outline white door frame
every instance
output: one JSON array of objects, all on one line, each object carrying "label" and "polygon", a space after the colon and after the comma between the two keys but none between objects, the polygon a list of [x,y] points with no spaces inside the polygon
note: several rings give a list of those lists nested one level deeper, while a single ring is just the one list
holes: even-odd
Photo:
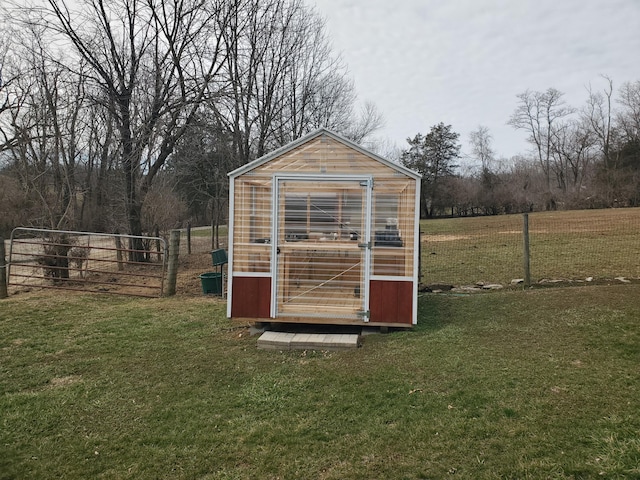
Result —
[{"label": "white door frame", "polygon": [[272,287],[271,292],[271,307],[270,312],[271,318],[277,318],[278,312],[277,306],[278,284],[278,247],[280,240],[278,234],[280,217],[279,212],[280,181],[336,182],[360,182],[361,186],[366,187],[365,200],[364,223],[363,227],[364,233],[361,243],[364,247],[364,277],[363,322],[369,322],[369,308],[372,244],[371,236],[372,220],[372,194],[374,181],[372,175],[328,174],[299,174],[285,173],[281,174],[275,173],[273,177],[272,186],[272,199],[271,268]]}]

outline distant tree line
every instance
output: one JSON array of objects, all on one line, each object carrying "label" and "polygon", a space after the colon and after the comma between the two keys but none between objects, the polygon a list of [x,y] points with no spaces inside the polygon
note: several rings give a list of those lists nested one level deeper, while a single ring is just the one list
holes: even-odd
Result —
[{"label": "distant tree line", "polygon": [[47,0],[32,4],[0,5],[0,233],[19,225],[139,234],[172,228],[188,217],[199,223],[223,221],[226,210],[227,172],[319,127],[326,126],[360,143],[380,126],[382,120],[372,103],[357,109],[355,88],[341,59],[332,52],[322,17],[300,0]]},{"label": "distant tree line", "polygon": [[541,210],[640,206],[640,81],[625,83],[615,93],[612,79],[605,77],[607,87],[600,91],[589,90],[586,104],[578,109],[566,104],[562,93],[552,88],[542,92],[528,90],[518,95],[517,106],[507,123],[526,132],[532,149],[529,155],[505,159],[497,158],[492,146],[492,138],[488,129],[482,125],[470,135],[471,156],[479,166],[475,171],[462,173],[458,167],[461,162],[459,136],[452,128],[441,123],[432,127],[429,133],[407,139],[409,147],[400,153],[399,161],[423,174],[421,206],[421,217],[448,216],[490,215]]}]

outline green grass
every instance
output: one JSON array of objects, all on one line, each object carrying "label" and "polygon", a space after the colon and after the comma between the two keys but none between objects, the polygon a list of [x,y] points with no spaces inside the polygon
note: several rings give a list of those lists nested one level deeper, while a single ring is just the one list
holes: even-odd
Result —
[{"label": "green grass", "polygon": [[639,478],[640,470],[640,284],[505,292],[467,296],[425,296],[420,299],[419,324],[414,330],[367,337],[361,350],[337,352],[281,352],[256,350],[256,338],[224,317],[224,304],[208,298],[179,298],[152,300],[91,296],[54,296],[46,293],[17,295],[0,303],[0,478],[89,478],[322,479],[521,478]]},{"label": "green grass", "polygon": [[[640,256],[640,208],[551,212],[537,212],[529,215],[531,276],[533,283],[545,279],[575,280],[582,281],[592,276],[597,283],[619,277],[640,278],[640,262],[635,260]],[[509,284],[513,279],[524,277],[523,242],[523,215],[425,220],[420,223],[423,234],[422,257],[423,281],[428,284],[445,283],[456,285],[472,284],[477,282]]]}]

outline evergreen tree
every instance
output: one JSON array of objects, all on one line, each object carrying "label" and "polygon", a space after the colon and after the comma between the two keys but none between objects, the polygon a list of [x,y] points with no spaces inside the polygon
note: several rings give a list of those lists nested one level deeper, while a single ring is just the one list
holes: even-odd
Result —
[{"label": "evergreen tree", "polygon": [[438,201],[443,193],[442,184],[444,178],[452,176],[458,165],[454,164],[455,159],[459,158],[460,146],[458,133],[452,131],[452,127],[441,122],[431,128],[430,132],[426,135],[418,134],[412,139],[407,139],[410,148],[401,153],[401,160],[404,165],[422,175],[421,194],[421,217],[431,217],[442,202]]}]

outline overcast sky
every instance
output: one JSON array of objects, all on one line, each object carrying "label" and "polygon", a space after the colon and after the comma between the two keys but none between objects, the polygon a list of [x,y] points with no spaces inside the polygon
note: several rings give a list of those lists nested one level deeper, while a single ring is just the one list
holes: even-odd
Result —
[{"label": "overcast sky", "polygon": [[372,100],[385,117],[386,125],[379,135],[406,149],[406,138],[427,133],[433,125],[443,121],[459,134],[464,153],[471,153],[468,145],[469,133],[481,125],[488,127],[493,138],[493,146],[498,156],[509,157],[529,151],[525,133],[505,125],[517,105],[516,95],[528,89],[544,91],[551,86],[565,93],[566,102],[580,108],[587,98],[587,86],[602,90],[606,85],[600,74],[608,75],[614,82],[614,88],[625,82],[640,80],[640,0],[308,0],[327,21],[327,30],[336,52],[341,54],[354,80],[360,101]]}]

